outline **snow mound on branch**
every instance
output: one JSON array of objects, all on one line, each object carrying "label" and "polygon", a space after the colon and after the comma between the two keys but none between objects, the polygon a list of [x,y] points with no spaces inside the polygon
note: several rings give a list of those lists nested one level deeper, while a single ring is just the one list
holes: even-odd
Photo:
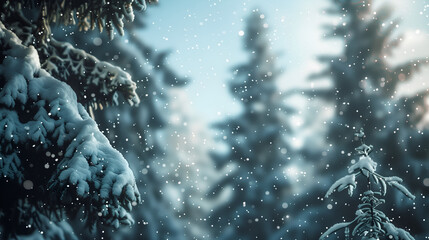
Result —
[{"label": "snow mound on branch", "polygon": [[377,165],[377,163],[372,160],[371,157],[367,156],[360,156],[360,157],[359,161],[351,166],[350,167],[348,171],[350,172],[348,173],[353,173],[357,171],[359,171],[363,173],[366,177],[369,177],[370,172],[371,174],[375,172]]},{"label": "snow mound on branch", "polygon": [[51,41],[38,49],[41,54],[42,67],[54,77],[61,81],[66,82],[77,92],[78,101],[87,107],[90,106],[96,109],[99,107],[111,105],[119,105],[119,95],[120,93],[131,106],[139,104],[140,100],[136,92],[136,83],[132,81],[131,76],[126,72],[118,67],[107,62],[101,61],[92,55],[82,50],[74,48],[70,43],[56,41],[55,39],[51,39]]},{"label": "snow mound on branch", "polygon": [[[53,77],[60,81],[65,82],[74,90],[77,95],[78,102],[84,105],[87,109],[91,108],[96,109],[111,105],[117,105],[124,100],[132,106],[139,104],[140,100],[136,92],[136,84],[128,73],[120,68],[104,61],[101,61],[94,56],[80,49],[73,47],[70,43],[57,41],[51,37],[49,41],[37,45],[38,58],[32,58],[36,60],[39,59],[35,64],[39,65]],[[14,8],[8,3],[5,4],[11,8],[2,19],[8,29],[15,33],[25,47],[41,40],[36,37],[32,32],[37,28],[37,24],[33,24],[23,17],[18,4],[18,8]],[[17,4],[19,1],[15,1],[11,4]]]},{"label": "snow mound on branch", "polygon": [[347,188],[348,190],[349,195],[352,196],[353,192],[353,189],[356,188],[356,183],[355,174],[350,174],[352,175],[347,175],[344,177],[336,181],[330,188],[325,195],[325,198],[327,198],[336,190],[340,192],[341,191]]},{"label": "snow mound on branch", "polygon": [[[0,22],[0,50],[2,57],[0,64],[0,175],[8,181],[15,181],[19,186],[23,186],[23,180],[30,176],[35,176],[42,186],[37,186],[51,196],[53,202],[56,208],[63,206],[84,206],[88,221],[92,224],[98,221],[117,227],[121,224],[131,224],[133,221],[129,213],[133,205],[140,201],[140,196],[136,186],[134,175],[129,167],[128,163],[118,151],[112,148],[106,137],[100,132],[94,120],[90,118],[82,105],[77,102],[76,94],[68,85],[54,78],[41,68],[37,52],[32,46],[28,47],[23,46],[18,38]],[[51,149],[55,149],[60,153],[56,159],[46,157]],[[35,173],[32,167],[46,164],[43,173]],[[69,209],[64,207],[64,212],[69,213]]]}]

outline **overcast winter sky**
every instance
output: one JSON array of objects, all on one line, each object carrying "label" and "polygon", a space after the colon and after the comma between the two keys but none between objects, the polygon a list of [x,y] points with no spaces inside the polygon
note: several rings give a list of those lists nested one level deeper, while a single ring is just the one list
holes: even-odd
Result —
[{"label": "overcast winter sky", "polygon": [[[323,13],[324,9],[331,4],[331,0],[309,0],[299,1],[277,0],[266,1],[256,0],[161,0],[158,7],[152,7],[147,13],[147,28],[140,34],[149,44],[161,50],[166,49],[173,50],[168,61],[178,72],[189,77],[192,81],[187,88],[190,105],[203,120],[210,122],[224,118],[228,114],[233,114],[240,110],[239,103],[232,100],[225,84],[231,77],[231,68],[237,64],[245,62],[246,55],[243,49],[241,31],[245,31],[245,19],[252,10],[257,9],[264,15],[269,29],[273,50],[279,54],[278,66],[286,71],[279,80],[279,85],[284,88],[304,83],[309,73],[316,72],[323,67],[316,60],[317,55],[324,52],[340,52],[342,42],[322,39],[323,31],[321,25],[327,23],[333,23],[340,20]],[[399,62],[415,56],[429,56],[429,6],[429,0],[393,0],[389,1],[375,0],[376,7],[382,4],[388,4],[394,7],[393,17],[402,19],[397,33],[404,33],[405,37],[404,43],[396,53],[392,61]],[[426,87],[429,83],[429,71],[425,71],[417,77],[412,87]]]}]

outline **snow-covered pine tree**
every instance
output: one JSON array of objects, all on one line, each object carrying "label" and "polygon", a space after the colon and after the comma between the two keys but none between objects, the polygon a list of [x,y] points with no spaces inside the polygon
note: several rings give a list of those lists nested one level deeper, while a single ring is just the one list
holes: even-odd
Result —
[{"label": "snow-covered pine tree", "polygon": [[226,204],[213,210],[209,217],[215,236],[219,239],[270,239],[284,223],[285,209],[282,204],[291,188],[292,181],[285,176],[285,171],[289,163],[289,145],[286,140],[289,129],[288,116],[293,111],[284,102],[284,97],[276,86],[276,79],[280,72],[275,65],[276,56],[272,54],[270,45],[267,35],[267,24],[265,24],[265,17],[259,10],[254,10],[247,19],[244,34],[244,45],[248,55],[248,62],[233,68],[233,77],[229,84],[230,91],[236,100],[242,104],[243,110],[241,114],[226,120],[216,125],[224,142],[228,147],[228,152],[224,155],[215,156],[215,160],[220,167],[232,164],[234,170],[229,173],[208,192],[215,195],[222,190],[228,188],[232,189],[231,198]]},{"label": "snow-covered pine tree", "polygon": [[76,239],[69,225],[64,221],[82,211],[86,223],[91,226],[97,223],[119,227],[120,223],[130,225],[133,221],[129,213],[132,207],[140,201],[140,197],[133,174],[127,162],[119,152],[112,148],[107,139],[98,129],[96,124],[89,116],[82,105],[77,102],[76,94],[68,85],[54,78],[41,67],[38,54],[33,46],[24,46],[16,35],[0,24],[0,50],[1,54],[0,73],[0,189],[2,193],[0,200],[0,235],[1,239],[16,238],[20,235],[30,235],[34,239]]},{"label": "snow-covered pine tree", "polygon": [[29,238],[62,239],[75,239],[73,232],[67,222],[63,221],[80,213],[87,225],[92,226],[96,224],[111,225],[117,227],[121,224],[131,224],[133,221],[129,213],[132,207],[140,201],[133,174],[121,154],[112,148],[106,138],[101,134],[93,120],[89,118],[84,107],[90,110],[99,106],[118,104],[119,94],[132,105],[139,103],[135,84],[128,73],[64,42],[55,41],[50,30],[50,23],[74,24],[77,18],[80,30],[88,30],[88,22],[92,28],[96,22],[100,29],[105,28],[113,37],[113,25],[121,34],[123,30],[123,18],[132,21],[134,17],[133,8],[144,8],[147,1],[134,0],[116,1],[49,1],[23,0],[11,1],[7,0],[0,3],[0,20],[2,24],[2,66],[0,86],[1,94],[1,135],[0,158],[2,179],[0,186],[2,192],[14,190],[0,201],[0,218],[1,238],[16,237],[23,234],[32,234]]},{"label": "snow-covered pine tree", "polygon": [[[104,232],[98,231],[96,236],[86,232],[82,232],[81,238],[88,239],[132,239],[136,238],[155,239],[190,239],[184,232],[184,223],[177,220],[170,200],[165,192],[168,176],[164,175],[166,168],[175,161],[174,156],[168,156],[169,147],[164,136],[169,119],[169,106],[172,100],[169,93],[170,88],[179,88],[187,82],[187,78],[181,77],[166,63],[168,52],[155,49],[135,34],[144,27],[145,12],[136,14],[134,23],[125,26],[127,30],[122,38],[116,38],[110,41],[107,36],[95,33],[77,32],[66,39],[75,45],[85,42],[89,44],[81,44],[84,50],[99,58],[126,70],[135,81],[137,86],[136,93],[142,100],[138,106],[123,105],[111,106],[106,110],[102,108],[94,109],[94,115],[100,129],[110,141],[113,147],[122,153],[130,163],[135,174],[138,187],[140,191],[143,204],[137,206],[131,213],[137,223],[133,225],[113,232],[106,228]],[[52,28],[54,33],[65,30]],[[73,33],[75,29],[70,29],[64,34]],[[126,100],[120,96],[119,102]]]},{"label": "snow-covered pine tree", "polygon": [[364,144],[365,133],[362,129],[354,135],[360,140],[361,145],[355,149],[359,156],[359,160],[354,162],[348,169],[349,174],[339,179],[330,187],[325,196],[326,199],[335,191],[347,190],[350,197],[353,196],[354,189],[356,189],[359,177],[362,177],[366,186],[365,191],[359,195],[361,203],[358,206],[355,219],[349,222],[344,222],[338,223],[329,228],[319,239],[323,240],[338,230],[345,229],[346,239],[350,239],[350,229],[352,239],[360,239],[364,240],[379,239],[414,240],[410,233],[403,229],[397,227],[393,225],[392,220],[387,217],[381,210],[377,209],[378,206],[385,203],[385,199],[380,198],[386,195],[388,186],[395,188],[407,197],[414,200],[415,196],[408,191],[406,187],[401,184],[403,180],[399,177],[395,176],[387,177],[383,176],[376,172],[377,168],[377,163],[369,156],[373,150],[373,146]]}]

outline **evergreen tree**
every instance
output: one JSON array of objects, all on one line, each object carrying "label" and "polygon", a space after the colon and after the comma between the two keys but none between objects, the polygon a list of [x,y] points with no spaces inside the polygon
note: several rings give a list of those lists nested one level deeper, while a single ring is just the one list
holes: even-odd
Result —
[{"label": "evergreen tree", "polygon": [[[187,79],[180,77],[166,63],[168,52],[154,49],[137,36],[136,32],[144,27],[144,14],[136,14],[134,23],[125,26],[128,30],[123,37],[109,40],[107,36],[101,36],[97,34],[84,32],[76,33],[76,29],[66,30],[74,33],[71,39],[73,45],[78,45],[85,41],[91,43],[82,45],[84,50],[89,51],[98,58],[126,70],[136,82],[136,93],[141,100],[138,106],[133,106],[121,104],[117,106],[111,106],[107,109],[98,107],[94,108],[94,116],[100,128],[113,145],[117,149],[126,157],[135,173],[143,204],[138,206],[133,210],[132,215],[136,221],[135,225],[113,232],[107,229],[102,234],[99,230],[95,235],[84,231],[81,237],[86,238],[122,239],[131,238],[160,239],[188,239],[185,235],[184,224],[177,219],[166,189],[168,178],[165,174],[166,170],[176,159],[168,154],[170,152],[165,133],[168,124],[170,112],[169,107],[172,100],[169,94],[169,89],[179,88],[187,84]],[[122,97],[118,97],[119,103],[127,100]],[[63,29],[53,29],[54,33]],[[67,31],[64,35],[69,35]]]},{"label": "evergreen tree", "polygon": [[[335,191],[348,190],[348,193],[352,198],[354,190],[357,186],[357,178],[361,176],[365,178],[366,186],[365,192],[361,195],[360,200],[362,203],[358,205],[358,209],[354,221],[338,223],[329,228],[319,239],[325,239],[330,235],[341,229],[345,228],[345,239],[360,237],[360,239],[380,239],[381,237],[398,240],[414,240],[410,233],[403,229],[395,227],[390,219],[381,211],[376,208],[386,201],[380,198],[386,195],[388,186],[394,187],[407,197],[414,200],[415,196],[408,191],[401,183],[403,180],[398,176],[385,177],[376,172],[377,164],[369,155],[373,150],[373,146],[364,144],[365,134],[362,129],[354,135],[360,140],[361,145],[355,149],[359,156],[359,160],[354,162],[348,169],[349,174],[336,181],[324,196],[327,198]],[[353,229],[350,235],[350,227]]]},{"label": "evergreen tree", "polygon": [[[328,77],[332,79],[333,88],[326,90],[315,90],[309,93],[317,99],[326,99],[334,103],[335,115],[328,127],[327,141],[336,147],[331,150],[331,154],[335,156],[338,152],[352,153],[353,149],[345,130],[350,126],[358,128],[362,127],[373,130],[368,134],[368,138],[379,145],[381,150],[393,147],[399,151],[387,152],[382,152],[381,164],[390,164],[396,172],[408,165],[420,165],[422,159],[412,159],[402,160],[403,152],[399,146],[408,143],[407,138],[417,132],[416,127],[426,111],[414,111],[419,107],[424,108],[424,100],[428,93],[425,89],[411,97],[404,97],[399,99],[396,94],[401,82],[409,81],[421,66],[428,63],[428,59],[418,59],[408,60],[399,65],[391,65],[388,58],[402,40],[401,36],[392,37],[398,21],[390,21],[391,9],[385,5],[374,12],[371,0],[358,2],[349,0],[343,1],[334,0],[334,7],[326,12],[342,15],[341,22],[334,27],[328,26],[327,37],[335,37],[343,39],[345,48],[339,56],[321,56],[320,60],[327,63],[328,69],[312,77]],[[332,158],[328,155],[320,166],[324,167]],[[331,166],[340,168],[342,164],[336,164]],[[421,152],[426,150],[420,149],[415,149]],[[421,181],[418,188],[422,189]],[[419,175],[415,172],[413,176]]]},{"label": "evergreen tree", "polygon": [[31,234],[31,238],[62,239],[76,239],[69,225],[62,221],[82,211],[87,225],[92,226],[97,223],[119,227],[120,223],[130,225],[133,221],[129,212],[141,199],[136,186],[134,176],[126,161],[120,153],[111,147],[108,141],[98,129],[95,122],[91,119],[81,104],[77,103],[76,94],[68,85],[54,78],[41,68],[38,55],[33,46],[27,47],[10,31],[0,24],[0,50],[2,54],[2,61],[0,65],[0,143],[0,190],[2,194],[0,201],[0,228],[1,238],[16,238],[20,235]]},{"label": "evergreen tree", "polygon": [[85,30],[97,24],[100,29],[106,28],[112,37],[113,25],[122,35],[124,18],[130,21],[134,19],[133,8],[144,8],[147,1],[115,1],[111,2],[99,1],[86,2],[78,1],[39,1],[33,0],[11,1],[7,0],[0,3],[1,39],[1,49],[2,53],[0,91],[1,130],[0,163],[2,176],[0,183],[1,192],[13,191],[0,201],[0,226],[1,238],[15,238],[21,235],[31,234],[29,238],[64,239],[76,239],[70,226],[64,221],[79,214],[88,227],[99,224],[117,227],[121,224],[129,225],[134,222],[129,212],[141,200],[133,174],[123,156],[111,146],[86,111],[98,106],[118,104],[118,100],[121,96],[132,105],[139,103],[135,84],[128,73],[64,42],[59,42],[52,37],[50,26],[52,22],[66,24],[74,24],[77,17],[80,30]]},{"label": "evergreen tree", "polygon": [[239,115],[216,125],[229,150],[227,154],[216,157],[219,166],[232,165],[233,170],[212,189],[208,194],[215,194],[220,190],[230,188],[232,192],[230,200],[222,206],[214,209],[209,218],[216,237],[220,239],[270,239],[283,224],[285,215],[285,210],[282,206],[283,199],[291,188],[291,183],[284,173],[290,159],[288,154],[289,146],[286,140],[286,134],[289,129],[287,114],[293,111],[283,103],[283,97],[276,86],[276,78],[280,72],[275,66],[276,56],[271,53],[271,49],[267,36],[267,26],[264,22],[264,15],[257,11],[253,11],[246,22],[246,29],[244,37],[245,48],[248,53],[248,62],[234,68],[233,78],[229,84],[229,88],[234,97],[242,104],[243,112]]},{"label": "evergreen tree", "polygon": [[[393,51],[402,41],[402,36],[394,35],[398,22],[391,19],[391,10],[387,5],[375,10],[371,1],[333,0],[332,7],[325,11],[340,18],[336,26],[327,25],[326,38],[342,39],[344,48],[338,56],[325,55],[319,58],[328,66],[323,72],[313,75],[313,80],[321,77],[331,79],[332,88],[307,91],[307,95],[318,101],[325,100],[334,105],[334,115],[331,121],[327,123],[326,147],[323,151],[322,158],[314,155],[308,157],[314,164],[316,170],[315,185],[308,190],[309,194],[295,199],[291,208],[296,210],[293,214],[297,220],[289,227],[288,237],[293,236],[297,238],[315,238],[319,233],[311,225],[323,222],[331,225],[337,216],[320,201],[323,195],[321,191],[328,183],[332,177],[338,177],[340,170],[347,165],[347,161],[339,161],[339,156],[352,156],[355,140],[349,137],[348,130],[362,127],[371,131],[367,135],[367,139],[378,146],[374,151],[380,166],[391,169],[391,174],[406,176],[412,191],[417,193],[415,204],[421,210],[415,211],[408,218],[400,218],[397,222],[401,225],[413,226],[413,232],[417,236],[427,235],[427,229],[421,219],[425,218],[424,213],[428,207],[423,196],[427,195],[428,188],[424,186],[422,177],[429,169],[428,153],[426,145],[427,130],[419,131],[416,127],[426,112],[424,101],[428,92],[423,90],[410,97],[397,97],[396,92],[403,82],[410,81],[419,68],[428,63],[428,59],[412,59],[398,65],[388,63]],[[396,193],[396,204],[400,206],[394,212],[398,215],[407,214],[412,204]],[[352,217],[348,211],[340,217]],[[357,203],[352,199],[350,204]]]}]

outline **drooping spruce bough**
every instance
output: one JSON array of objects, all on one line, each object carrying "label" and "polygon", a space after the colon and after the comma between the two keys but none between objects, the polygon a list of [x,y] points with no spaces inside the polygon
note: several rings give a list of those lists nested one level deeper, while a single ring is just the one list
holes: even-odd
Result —
[{"label": "drooping spruce bough", "polygon": [[361,204],[359,204],[355,219],[349,222],[338,223],[329,228],[320,238],[320,240],[327,238],[331,234],[341,229],[345,228],[345,235],[346,239],[350,239],[350,229],[354,227],[351,233],[352,239],[372,240],[381,239],[386,236],[388,239],[403,240],[414,240],[410,233],[403,229],[397,227],[392,224],[390,219],[381,211],[376,208],[386,201],[380,197],[386,196],[387,186],[393,187],[402,192],[407,197],[414,200],[415,196],[408,191],[406,187],[401,184],[403,180],[399,177],[395,176],[387,177],[381,175],[376,172],[377,163],[369,156],[373,149],[373,145],[366,145],[364,142],[365,135],[363,129],[354,135],[360,140],[361,145],[355,149],[359,156],[359,160],[351,165],[348,170],[349,174],[336,181],[329,189],[324,197],[327,198],[335,191],[341,191],[347,189],[349,195],[353,197],[353,192],[357,185],[356,178],[360,176],[364,177],[367,185],[367,189],[360,198]]},{"label": "drooping spruce bough", "polygon": [[[121,33],[123,19],[132,20],[132,6],[142,6],[149,0],[119,0],[107,1],[101,0],[87,1],[8,0],[0,2],[0,193],[0,239],[18,239],[22,237],[29,239],[77,239],[68,221],[78,216],[82,222],[91,227],[100,224],[117,228],[121,225],[129,225],[134,222],[130,214],[131,209],[141,201],[134,175],[123,155],[113,148],[86,111],[95,108],[119,103],[120,95],[131,105],[139,104],[139,99],[136,93],[136,83],[131,80],[131,76],[120,68],[102,61],[82,50],[75,48],[70,43],[56,41],[49,30],[52,23],[69,24],[64,17],[68,15],[71,25],[76,18],[79,22],[95,19],[105,28],[114,21],[120,20],[117,30]],[[31,17],[38,16],[38,20]]]}]

